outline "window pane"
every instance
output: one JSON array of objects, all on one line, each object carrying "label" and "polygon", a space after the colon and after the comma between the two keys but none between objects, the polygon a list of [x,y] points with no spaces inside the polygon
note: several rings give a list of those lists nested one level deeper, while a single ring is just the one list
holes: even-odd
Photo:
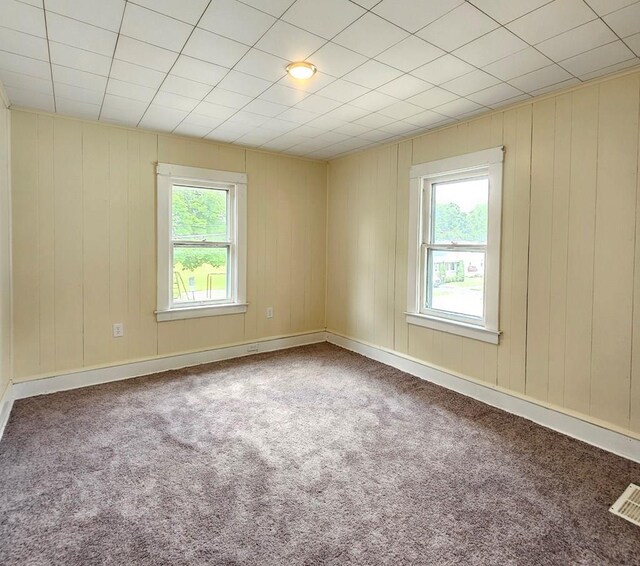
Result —
[{"label": "window pane", "polygon": [[172,193],[172,236],[173,240],[202,241],[227,241],[227,223],[228,191],[220,189],[211,189],[182,186],[174,186]]},{"label": "window pane", "polygon": [[427,250],[428,256],[427,264],[429,271],[426,278],[427,291],[426,295],[427,301],[426,307],[458,314],[482,318],[484,309],[484,274],[485,252],[456,252]]},{"label": "window pane", "polygon": [[228,248],[174,247],[173,252],[173,303],[186,303],[229,299],[228,273]]},{"label": "window pane", "polygon": [[433,184],[433,236],[432,243],[486,243],[487,239],[488,209],[488,177],[479,177],[472,179],[438,183]]}]

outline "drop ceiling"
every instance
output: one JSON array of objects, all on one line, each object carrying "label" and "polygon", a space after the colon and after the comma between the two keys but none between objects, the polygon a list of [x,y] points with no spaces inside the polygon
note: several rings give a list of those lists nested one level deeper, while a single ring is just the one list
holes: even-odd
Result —
[{"label": "drop ceiling", "polygon": [[[148,0],[0,0],[0,77],[12,105],[84,118],[324,159],[399,138],[640,64],[640,1],[632,0]],[[287,63],[299,60],[309,60],[320,69],[310,81],[295,81],[284,73]]]}]

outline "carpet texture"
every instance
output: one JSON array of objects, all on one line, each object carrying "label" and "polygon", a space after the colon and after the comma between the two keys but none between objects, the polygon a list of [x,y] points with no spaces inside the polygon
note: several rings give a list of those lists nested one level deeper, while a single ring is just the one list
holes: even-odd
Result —
[{"label": "carpet texture", "polygon": [[607,511],[630,482],[640,482],[640,466],[342,349],[322,344],[17,401],[0,447],[0,563],[4,565],[190,564],[390,564],[640,564],[640,529]]}]

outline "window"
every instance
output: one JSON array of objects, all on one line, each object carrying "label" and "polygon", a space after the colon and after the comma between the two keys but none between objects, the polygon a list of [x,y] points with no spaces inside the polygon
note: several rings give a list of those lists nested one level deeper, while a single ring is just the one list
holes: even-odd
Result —
[{"label": "window", "polygon": [[410,201],[407,322],[492,343],[499,343],[498,317],[501,205],[503,147],[412,166],[410,176]]},{"label": "window", "polygon": [[246,312],[246,174],[179,166],[159,163],[157,167],[158,193],[158,307],[156,312],[158,321]]}]

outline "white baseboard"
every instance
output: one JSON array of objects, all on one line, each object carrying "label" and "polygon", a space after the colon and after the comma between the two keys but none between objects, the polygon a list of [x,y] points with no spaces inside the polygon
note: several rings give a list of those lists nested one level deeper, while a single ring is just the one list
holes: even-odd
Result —
[{"label": "white baseboard", "polygon": [[510,394],[490,386],[481,384],[440,370],[398,353],[383,349],[335,334],[327,331],[327,342],[355,352],[420,378],[514,414],[561,433],[636,462],[640,463],[640,440],[631,437],[565,413]]},{"label": "white baseboard", "polygon": [[[310,333],[257,341],[203,351],[150,359],[118,365],[83,370],[15,383],[13,385],[13,399],[19,399],[131,378],[155,373],[213,362],[291,348],[326,341],[326,333],[322,331]],[[257,346],[257,350],[249,351],[250,345]]]},{"label": "white baseboard", "polygon": [[13,406],[14,398],[14,393],[12,384],[10,382],[0,398],[0,440],[1,440]]}]

